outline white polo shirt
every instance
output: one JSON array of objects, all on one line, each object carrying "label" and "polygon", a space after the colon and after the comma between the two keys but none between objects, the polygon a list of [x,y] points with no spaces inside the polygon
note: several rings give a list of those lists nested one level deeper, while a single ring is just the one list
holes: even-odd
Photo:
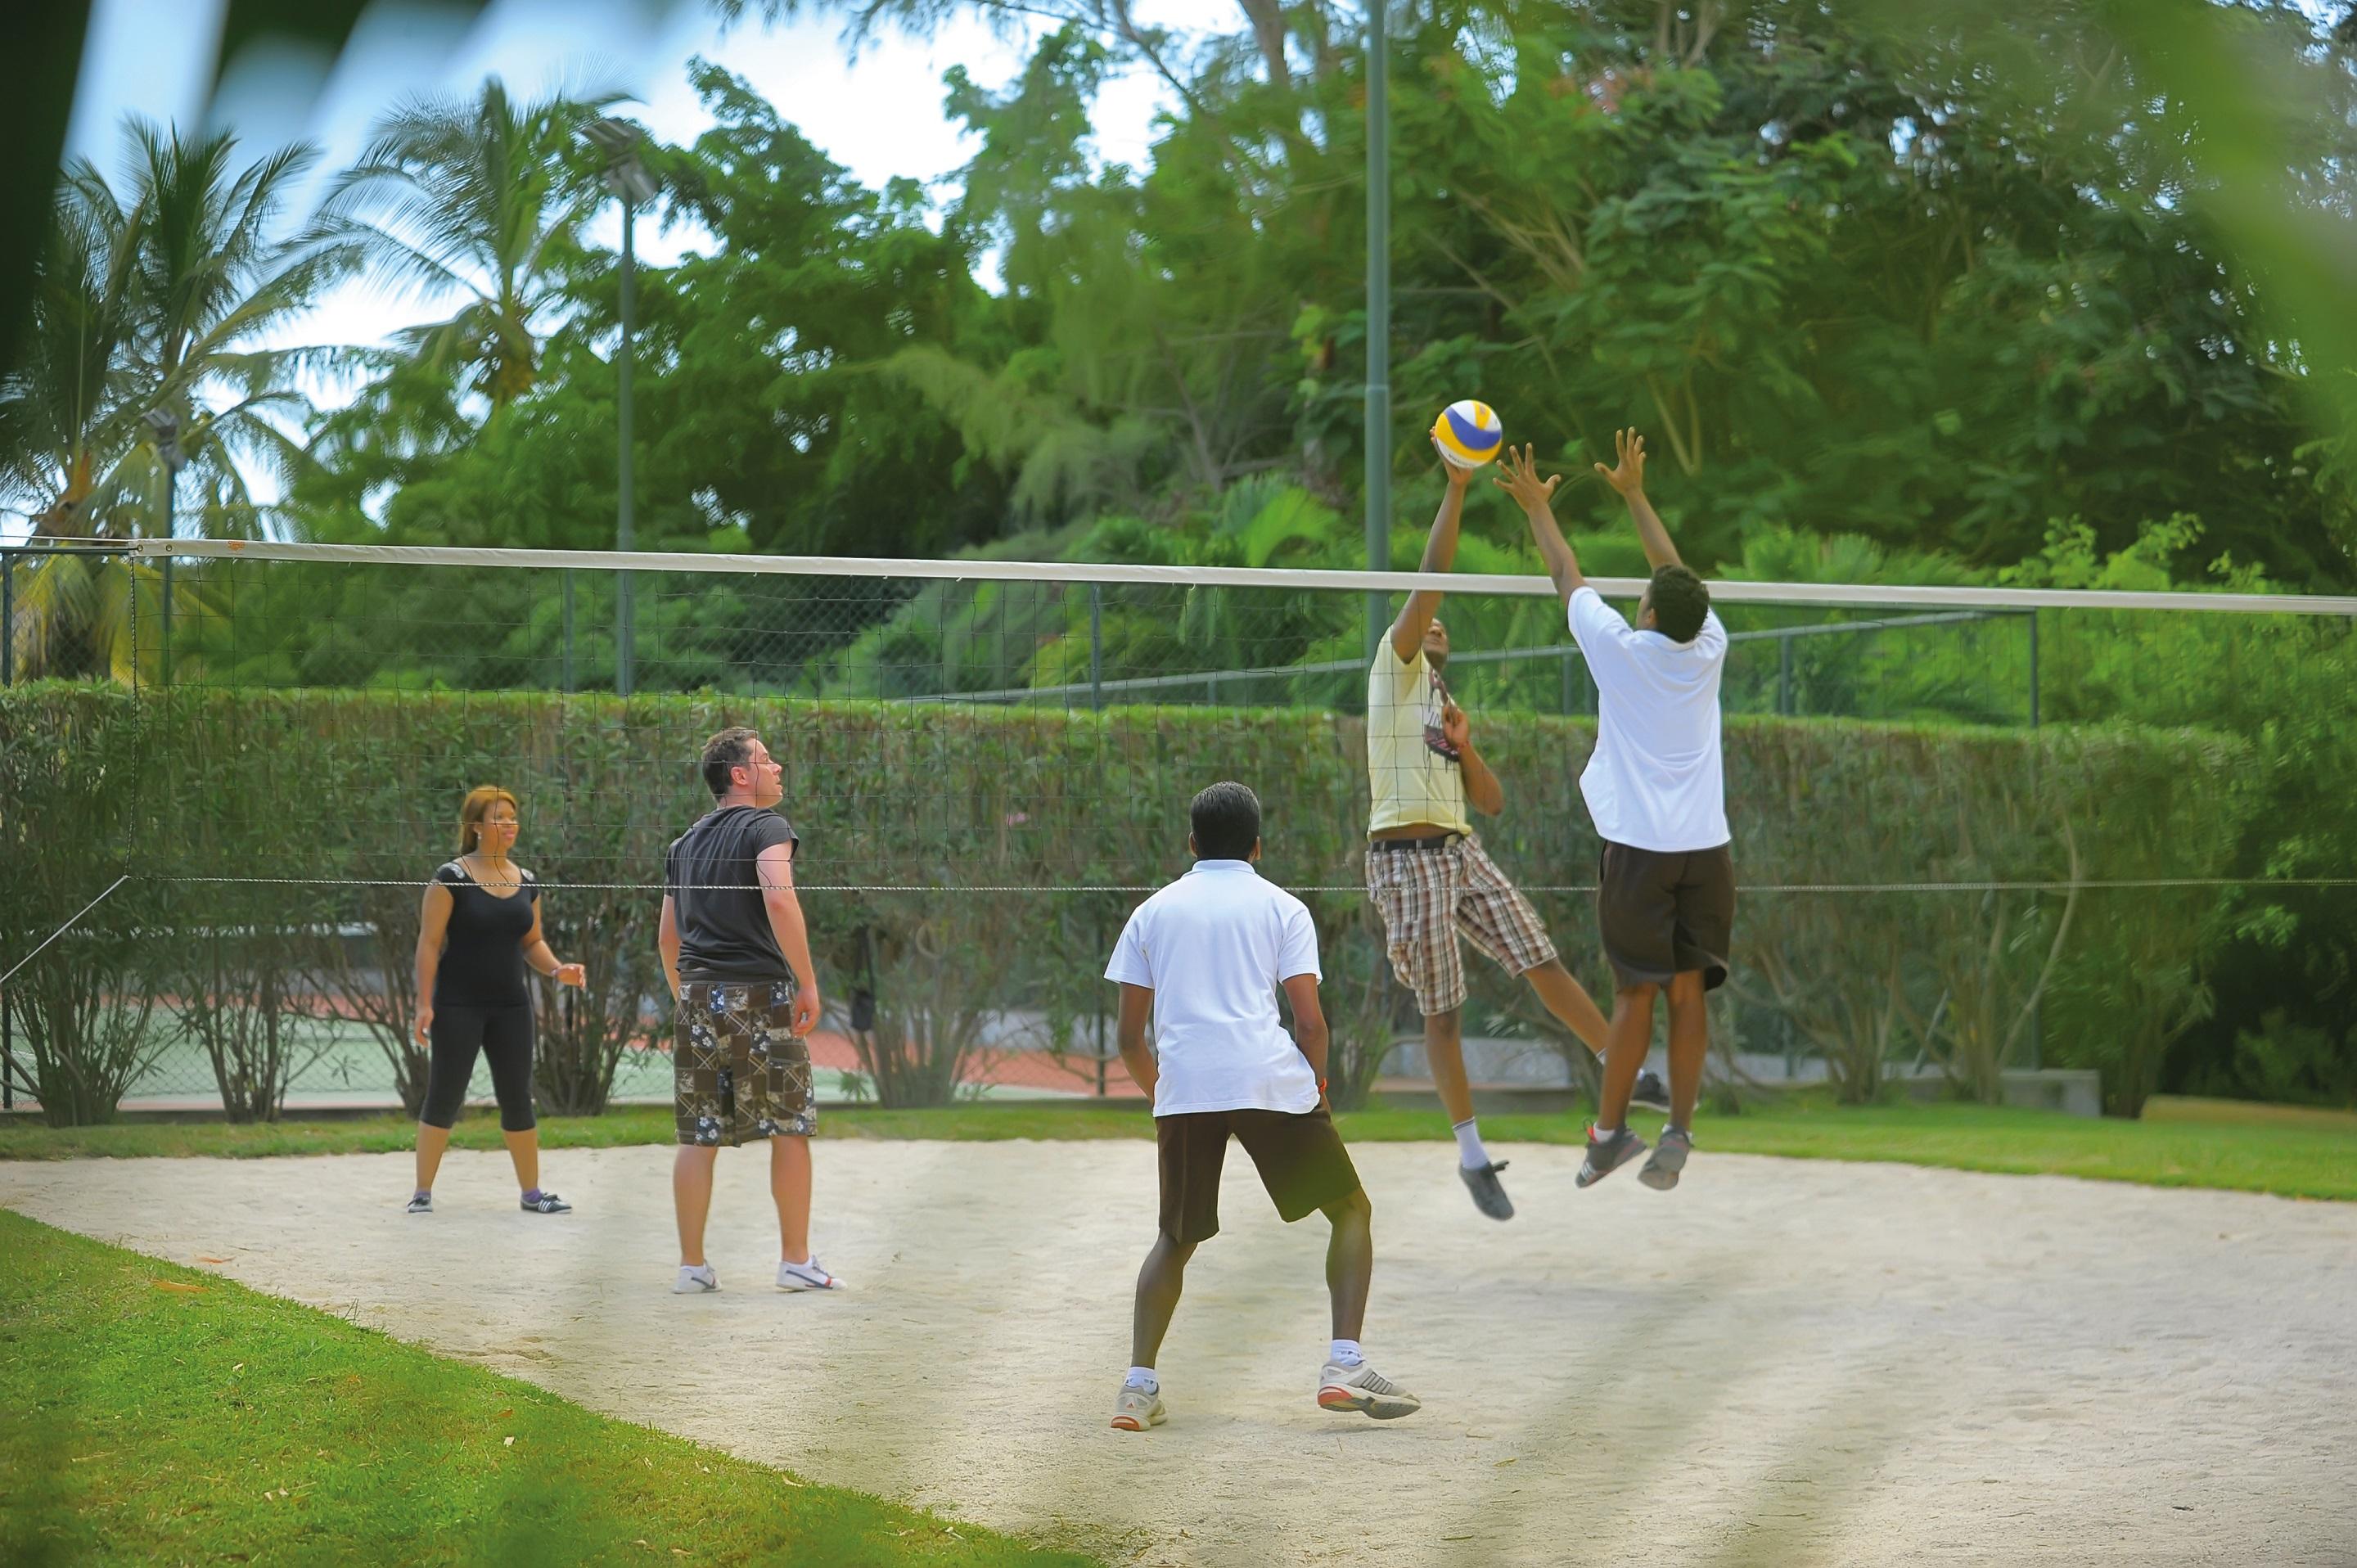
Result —
[{"label": "white polo shirt", "polygon": [[1153,1112],[1158,1116],[1245,1109],[1306,1113],[1318,1104],[1317,1077],[1281,1022],[1275,993],[1285,979],[1321,975],[1313,919],[1303,902],[1265,880],[1247,860],[1205,860],[1142,903],[1128,919],[1107,966],[1107,980],[1152,988],[1154,1044],[1159,1069]]},{"label": "white polo shirt", "polygon": [[1582,585],[1569,597],[1568,624],[1599,691],[1598,739],[1579,783],[1598,834],[1609,842],[1663,854],[1715,849],[1731,839],[1725,812],[1719,694],[1728,640],[1714,610],[1692,642],[1677,644],[1658,631],[1635,629],[1589,586]]}]

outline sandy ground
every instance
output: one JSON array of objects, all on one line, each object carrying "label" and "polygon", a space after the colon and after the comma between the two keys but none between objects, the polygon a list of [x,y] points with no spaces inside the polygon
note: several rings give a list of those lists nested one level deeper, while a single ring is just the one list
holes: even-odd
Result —
[{"label": "sandy ground", "polygon": [[1325,1344],[1321,1222],[1280,1226],[1239,1155],[1230,1159],[1224,1234],[1200,1252],[1162,1367],[1171,1423],[1143,1437],[1105,1427],[1125,1356],[1129,1286],[1153,1227],[1153,1155],[1146,1143],[859,1143],[820,1144],[820,1253],[854,1288],[828,1298],[775,1293],[760,1152],[723,1154],[712,1250],[723,1293],[674,1298],[667,1149],[555,1153],[547,1177],[580,1208],[560,1219],[518,1213],[502,1155],[452,1154],[430,1218],[404,1216],[405,1155],[242,1161],[91,1161],[0,1166],[0,1205],[178,1262],[221,1257],[228,1275],[740,1455],[1135,1563],[2357,1563],[2357,1207],[2050,1179],[1704,1155],[1672,1196],[1621,1178],[1577,1193],[1575,1149],[1512,1148],[1518,1219],[1501,1227],[1474,1216],[1440,1144],[1357,1149],[1376,1207],[1379,1253],[1369,1353],[1427,1402],[1420,1415],[1389,1424],[1319,1412],[1311,1398]]}]

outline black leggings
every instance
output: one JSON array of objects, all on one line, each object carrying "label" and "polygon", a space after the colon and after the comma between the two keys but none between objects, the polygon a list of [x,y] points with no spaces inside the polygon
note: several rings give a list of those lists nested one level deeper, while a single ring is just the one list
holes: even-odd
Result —
[{"label": "black leggings", "polygon": [[427,1089],[420,1122],[447,1130],[455,1124],[479,1050],[488,1059],[503,1132],[514,1133],[531,1130],[537,1124],[533,1103],[533,1012],[530,1004],[491,1008],[436,1004],[430,1028],[431,1053]]}]

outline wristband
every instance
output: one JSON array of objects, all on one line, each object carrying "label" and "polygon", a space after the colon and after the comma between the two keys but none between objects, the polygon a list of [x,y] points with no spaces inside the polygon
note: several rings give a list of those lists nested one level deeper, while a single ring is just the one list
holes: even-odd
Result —
[{"label": "wristband", "polygon": [[1317,1079],[1317,1087],[1318,1094],[1322,1098],[1326,1096],[1328,1086],[1328,1079],[1321,1076]]}]

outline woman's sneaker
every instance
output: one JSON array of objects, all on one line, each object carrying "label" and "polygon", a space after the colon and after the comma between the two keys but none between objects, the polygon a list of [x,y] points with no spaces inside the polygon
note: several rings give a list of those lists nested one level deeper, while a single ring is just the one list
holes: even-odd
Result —
[{"label": "woman's sneaker", "polygon": [[1318,1406],[1330,1412],[1361,1412],[1378,1421],[1406,1417],[1420,1409],[1420,1400],[1376,1372],[1369,1363],[1362,1362],[1348,1367],[1329,1362],[1324,1367],[1317,1397]]},{"label": "woman's sneaker", "polygon": [[412,1214],[425,1214],[431,1213],[433,1209],[431,1192],[415,1192],[405,1207],[405,1212]]},{"label": "woman's sneaker", "polygon": [[673,1288],[674,1294],[696,1294],[715,1292],[720,1289],[715,1270],[708,1264],[696,1266],[681,1265]]},{"label": "woman's sneaker", "polygon": [[519,1199],[523,1211],[543,1214],[554,1214],[570,1212],[573,1207],[552,1191],[538,1192],[537,1197]]},{"label": "woman's sneaker", "polygon": [[825,1270],[813,1254],[806,1262],[798,1263],[780,1261],[776,1282],[779,1289],[794,1292],[838,1290],[844,1288],[842,1283]]},{"label": "woman's sneaker", "polygon": [[1632,1132],[1625,1128],[1607,1138],[1599,1138],[1596,1129],[1591,1125],[1584,1160],[1576,1178],[1576,1186],[1582,1188],[1590,1186],[1646,1150],[1646,1144]]},{"label": "woman's sneaker", "polygon": [[1144,1388],[1124,1382],[1111,1423],[1112,1429],[1134,1432],[1142,1432],[1167,1422],[1167,1412],[1158,1393],[1158,1388]]},{"label": "woman's sneaker", "polygon": [[1651,1189],[1666,1191],[1675,1187],[1693,1146],[1691,1133],[1673,1126],[1665,1126],[1652,1156],[1639,1173],[1639,1180]]}]

